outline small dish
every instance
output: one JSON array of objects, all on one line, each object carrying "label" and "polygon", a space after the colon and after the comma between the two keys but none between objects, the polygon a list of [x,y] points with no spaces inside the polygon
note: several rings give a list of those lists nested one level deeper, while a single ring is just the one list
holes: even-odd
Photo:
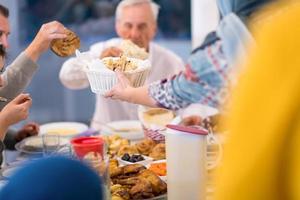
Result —
[{"label": "small dish", "polygon": [[132,162],[126,161],[122,159],[120,158],[122,157],[117,157],[117,159],[120,165],[127,165],[136,164],[140,164],[146,166],[153,162],[153,158],[143,155],[141,155],[144,159],[144,160],[136,162]]}]

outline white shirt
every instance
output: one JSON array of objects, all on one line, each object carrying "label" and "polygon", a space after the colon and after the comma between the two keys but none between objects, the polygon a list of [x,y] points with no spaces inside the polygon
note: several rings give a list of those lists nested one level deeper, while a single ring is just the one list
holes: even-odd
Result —
[{"label": "white shirt", "polygon": [[[97,129],[101,129],[101,123],[106,123],[111,121],[120,120],[134,120],[138,119],[137,112],[137,105],[124,102],[117,100],[107,99],[100,95],[96,95],[96,105],[92,123],[91,122],[91,127]],[[151,70],[149,75],[146,81],[146,84],[159,80],[166,78],[177,73],[184,68],[184,64],[182,60],[176,55],[172,52],[152,42],[151,42],[149,46],[149,58],[151,65]],[[83,69],[84,66],[78,62],[77,58],[70,58],[63,64],[60,72],[59,77],[63,85],[71,89],[82,89],[88,87],[89,83],[86,75]],[[120,45],[122,39],[118,38],[114,38],[109,40],[105,42],[100,42],[95,44],[91,46],[89,52],[92,56],[96,57],[100,57],[100,55],[104,49],[114,46],[116,47]]]}]

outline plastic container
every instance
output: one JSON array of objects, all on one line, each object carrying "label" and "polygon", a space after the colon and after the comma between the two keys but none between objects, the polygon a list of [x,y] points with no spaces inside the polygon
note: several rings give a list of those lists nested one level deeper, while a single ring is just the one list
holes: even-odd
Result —
[{"label": "plastic container", "polygon": [[83,158],[89,153],[97,153],[103,157],[104,155],[104,141],[102,138],[96,137],[81,137],[79,138],[75,138],[71,140],[71,142],[73,149],[75,153],[79,158]]},{"label": "plastic container", "polygon": [[[102,95],[103,95],[107,92],[112,89],[113,86],[118,83],[118,79],[116,73],[106,68],[102,61],[99,59],[94,59],[93,61],[89,63],[88,67],[86,68],[86,72],[90,85],[92,92]],[[148,75],[150,71],[150,62],[147,60],[144,61],[142,60],[131,58],[126,58],[136,63],[139,66],[137,70],[124,72],[125,76],[128,78],[131,83],[133,87],[138,87],[142,86],[145,82]],[[119,59],[117,58],[104,58],[107,59]]]},{"label": "plastic container", "polygon": [[99,137],[83,137],[79,138],[75,138],[71,140],[71,144],[76,156],[83,162],[89,165],[102,179],[105,199],[110,199],[110,187],[109,166],[109,159],[107,155],[106,150],[105,143],[103,139]]},{"label": "plastic container", "polygon": [[209,133],[207,131],[176,125],[167,125],[168,128],[166,132],[166,149],[167,169],[168,191],[168,199],[177,200],[185,199],[194,200],[204,200],[205,198],[206,176],[207,172],[206,167],[206,151],[207,141],[206,137]]}]

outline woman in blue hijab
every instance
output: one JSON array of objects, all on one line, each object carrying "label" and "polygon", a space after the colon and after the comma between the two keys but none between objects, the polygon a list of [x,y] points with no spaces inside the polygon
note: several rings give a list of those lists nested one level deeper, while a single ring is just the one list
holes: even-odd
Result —
[{"label": "woman in blue hijab", "polygon": [[8,183],[0,192],[0,199],[3,200],[100,200],[104,199],[103,196],[102,183],[98,175],[91,169],[80,162],[62,157],[49,157],[51,158],[41,159],[28,164],[18,171],[10,178]]},{"label": "woman in blue hijab", "polygon": [[193,103],[198,103],[214,107],[218,107],[226,101],[230,88],[235,80],[235,72],[238,71],[235,63],[238,57],[245,57],[248,44],[253,41],[252,37],[247,27],[247,24],[252,15],[256,13],[261,7],[268,3],[277,0],[218,0],[218,5],[221,15],[221,20],[216,32],[209,34],[201,47],[196,50],[190,57],[186,65],[185,71],[171,78],[156,82],[148,86],[144,86],[139,88],[134,88],[130,86],[129,82],[123,75],[119,73],[119,83],[110,91],[105,95],[107,97],[144,105],[152,107],[163,107],[169,109],[175,110],[186,107]]}]

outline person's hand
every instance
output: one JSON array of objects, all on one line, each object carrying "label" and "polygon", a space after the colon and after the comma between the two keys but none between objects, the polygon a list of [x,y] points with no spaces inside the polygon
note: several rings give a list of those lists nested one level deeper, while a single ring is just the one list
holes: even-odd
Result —
[{"label": "person's hand", "polygon": [[131,91],[133,88],[130,83],[130,82],[125,76],[123,73],[117,71],[116,73],[118,78],[118,83],[109,91],[104,95],[107,98],[117,99],[125,101],[130,101],[130,97]]},{"label": "person's hand", "polygon": [[33,136],[38,134],[39,130],[39,124],[32,122],[33,123],[29,123],[22,127],[17,133],[15,137],[15,140],[18,142],[28,137]]},{"label": "person's hand", "polygon": [[51,41],[54,39],[61,39],[67,37],[65,33],[66,28],[60,23],[56,21],[53,21],[42,25],[39,31],[32,42],[31,43],[25,51],[26,55],[31,58],[34,62],[36,62],[40,55],[47,50],[50,46]]},{"label": "person's hand", "polygon": [[181,122],[180,121],[180,125],[187,126],[200,126],[202,123],[202,119],[201,117],[196,115],[191,115],[193,116],[190,116],[183,118]]},{"label": "person's hand", "polygon": [[101,53],[100,57],[101,59],[107,57],[117,57],[122,56],[120,55],[124,52],[122,50],[116,47],[110,47],[106,49]]},{"label": "person's hand", "polygon": [[9,126],[14,124],[18,122],[27,118],[29,113],[29,108],[31,107],[32,103],[32,101],[29,94],[20,94],[14,99],[4,107],[0,113],[0,119],[4,125]]}]

